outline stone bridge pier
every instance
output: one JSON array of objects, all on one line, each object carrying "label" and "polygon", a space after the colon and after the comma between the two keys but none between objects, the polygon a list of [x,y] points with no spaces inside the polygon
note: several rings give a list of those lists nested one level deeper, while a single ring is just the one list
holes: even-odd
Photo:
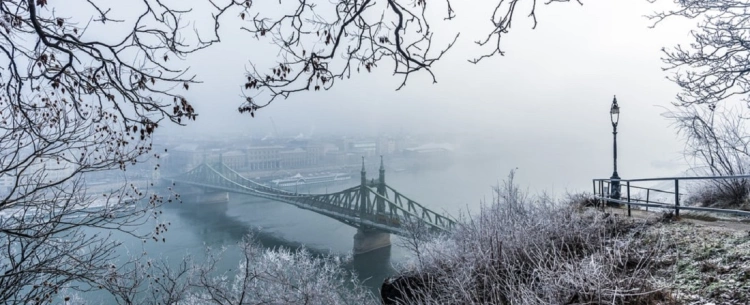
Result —
[{"label": "stone bridge pier", "polygon": [[391,246],[390,234],[378,231],[360,228],[354,236],[353,254],[357,255],[362,254],[373,251],[379,249]]}]

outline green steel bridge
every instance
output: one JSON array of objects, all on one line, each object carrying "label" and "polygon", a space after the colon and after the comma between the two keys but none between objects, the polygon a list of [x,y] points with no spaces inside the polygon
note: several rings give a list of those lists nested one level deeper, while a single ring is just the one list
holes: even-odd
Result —
[{"label": "green steel bridge", "polygon": [[387,233],[405,236],[409,226],[415,224],[433,231],[451,231],[456,223],[452,218],[435,212],[407,197],[385,183],[385,171],[381,156],[381,163],[378,180],[367,181],[363,158],[360,185],[337,192],[322,194],[302,194],[278,189],[263,185],[244,177],[223,163],[211,164],[205,162],[188,172],[177,176],[163,178],[179,186],[190,186],[208,190],[250,195],[291,204],[299,208],[312,211],[332,218],[362,231]]}]

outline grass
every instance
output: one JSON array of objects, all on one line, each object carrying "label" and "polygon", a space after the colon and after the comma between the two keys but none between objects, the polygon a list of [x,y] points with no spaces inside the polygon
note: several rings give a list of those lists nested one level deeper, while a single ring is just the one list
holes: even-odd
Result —
[{"label": "grass", "polygon": [[[555,201],[546,196],[528,196],[515,185],[512,172],[508,179],[496,189],[492,203],[483,205],[478,214],[463,218],[457,231],[448,236],[438,236],[426,241],[419,239],[413,240],[415,254],[412,260],[400,268],[400,274],[385,281],[381,295],[384,304],[671,304],[750,304],[750,239],[747,232],[720,231],[686,222],[668,212],[646,219],[629,218],[596,210],[586,195],[574,195],[561,202]],[[682,213],[681,217],[712,221],[717,218],[699,213]]]}]

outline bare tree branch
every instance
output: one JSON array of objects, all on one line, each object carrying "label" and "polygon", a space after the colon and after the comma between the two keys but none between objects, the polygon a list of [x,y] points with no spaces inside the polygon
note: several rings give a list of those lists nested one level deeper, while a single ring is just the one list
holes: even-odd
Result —
[{"label": "bare tree branch", "polygon": [[[169,8],[158,1],[143,1],[141,14],[132,19],[132,28],[121,28],[122,37],[107,36],[115,43],[94,39],[71,18],[57,16],[54,7],[45,0],[7,0],[0,3],[0,150],[0,304],[21,304],[51,302],[63,291],[106,290],[122,303],[133,303],[132,295],[141,283],[125,280],[133,270],[126,265],[114,266],[120,241],[112,238],[111,232],[117,231],[144,239],[158,236],[167,226],[159,223],[153,233],[139,234],[134,230],[156,216],[151,213],[165,198],[151,193],[148,185],[123,183],[106,191],[88,192],[85,178],[102,171],[121,170],[150,157],[158,160],[158,154],[151,155],[151,136],[162,121],[184,124],[183,119],[196,119],[195,110],[175,87],[185,90],[195,81],[185,70],[168,66],[169,58],[177,59],[213,43],[209,42],[190,47],[180,41],[181,15],[187,12]],[[96,21],[102,24],[124,22],[109,18],[110,9],[91,0],[71,4],[97,12]],[[91,233],[91,228],[101,233]]]},{"label": "bare tree branch", "polygon": [[[328,90],[333,87],[335,81],[350,77],[352,72],[359,72],[363,69],[370,73],[383,60],[394,66],[393,74],[401,76],[403,80],[396,90],[403,88],[411,74],[421,71],[429,74],[435,84],[438,80],[432,71],[433,64],[455,45],[460,33],[456,33],[451,42],[444,46],[433,47],[434,33],[429,26],[433,21],[426,17],[427,2],[423,0],[410,1],[388,0],[382,3],[369,0],[341,0],[319,9],[317,4],[310,0],[299,0],[297,4],[288,8],[279,5],[284,12],[278,17],[269,17],[267,12],[256,12],[251,19],[251,11],[244,10],[238,14],[241,18],[250,24],[242,28],[260,40],[271,40],[280,50],[280,57],[284,59],[268,70],[256,68],[256,64],[252,63],[245,84],[245,102],[239,108],[239,112],[247,112],[253,117],[256,111],[267,106],[279,97],[286,98],[291,94],[306,91]],[[484,40],[475,42],[481,46],[493,44],[493,51],[469,61],[475,64],[485,58],[502,53],[499,39],[509,31],[517,5],[521,0],[500,0],[494,11],[491,19],[493,29]],[[445,0],[447,14],[444,20],[451,20],[456,16],[449,0]],[[529,17],[533,18],[536,26],[536,0],[532,2]],[[567,2],[571,0],[550,0],[544,3]]]},{"label": "bare tree branch", "polygon": [[739,0],[723,0],[717,1],[697,0],[695,1],[673,1],[678,9],[665,12],[658,12],[648,16],[656,25],[667,19],[680,17],[699,20],[696,30],[691,32],[694,42],[687,46],[679,45],[672,49],[663,49],[664,54],[665,70],[675,72],[670,79],[683,89],[677,96],[676,106],[703,105],[713,109],[722,101],[736,96],[749,103],[747,95],[750,91],[750,58],[750,38],[746,30],[750,24],[747,12],[750,7],[750,3]]},{"label": "bare tree branch", "polygon": [[[511,28],[512,22],[519,4],[525,2],[522,0],[499,0],[492,13],[491,21],[493,25],[493,29],[484,39],[474,42],[480,46],[492,46],[491,51],[476,58],[468,60],[470,62],[476,64],[485,59],[499,54],[503,57],[504,53],[501,48],[501,37],[508,33]],[[535,29],[537,25],[536,11],[537,7],[537,0],[524,1],[531,2],[528,17],[533,19],[533,28]],[[545,5],[555,2],[571,2],[571,0],[546,0]],[[575,0],[578,4],[583,5],[582,0]]]},{"label": "bare tree branch", "polygon": [[[696,104],[681,107],[664,115],[672,121],[678,132],[685,140],[685,157],[690,162],[692,170],[699,175],[726,176],[747,174],[750,164],[750,136],[747,132],[747,112],[740,109],[722,107],[707,109]],[[696,194],[690,201],[698,201],[702,204],[709,205],[719,204],[730,205],[741,205],[750,193],[750,179],[729,179],[727,180],[712,180],[700,194]]]}]

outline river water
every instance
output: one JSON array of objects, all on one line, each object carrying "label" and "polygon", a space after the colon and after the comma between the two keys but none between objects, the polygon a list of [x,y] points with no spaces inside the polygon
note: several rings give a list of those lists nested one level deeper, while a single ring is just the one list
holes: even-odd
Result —
[{"label": "river water", "polygon": [[[239,251],[233,247],[246,235],[254,231],[260,243],[267,248],[287,247],[292,248],[304,246],[316,253],[328,253],[345,254],[351,251],[355,229],[332,219],[283,203],[241,195],[231,194],[227,204],[211,204],[196,202],[170,203],[162,208],[161,222],[170,222],[169,231],[163,234],[167,242],[149,242],[145,244],[139,241],[125,242],[130,246],[129,251],[140,250],[143,246],[150,256],[167,258],[177,263],[186,253],[200,257],[206,247],[218,248],[228,246],[220,269],[236,269]],[[410,198],[436,211],[455,216],[462,210],[476,211],[482,200],[489,201],[492,197],[491,187],[506,177],[513,164],[506,164],[491,157],[485,158],[455,158],[449,165],[417,170],[386,173],[386,183]],[[383,279],[395,272],[393,265],[403,261],[409,254],[407,250],[399,245],[401,239],[392,235],[392,247],[354,257],[353,263],[348,266],[356,272],[373,293],[377,293]],[[331,192],[359,184],[359,178],[356,174],[352,179],[343,184],[312,189],[301,189],[300,192]],[[566,179],[562,173],[557,177],[548,175],[547,185],[539,182],[518,181],[535,189],[549,189],[556,179]],[[591,184],[589,179],[580,179],[570,189],[582,189]],[[377,178],[377,172],[369,172],[368,178]]]}]

